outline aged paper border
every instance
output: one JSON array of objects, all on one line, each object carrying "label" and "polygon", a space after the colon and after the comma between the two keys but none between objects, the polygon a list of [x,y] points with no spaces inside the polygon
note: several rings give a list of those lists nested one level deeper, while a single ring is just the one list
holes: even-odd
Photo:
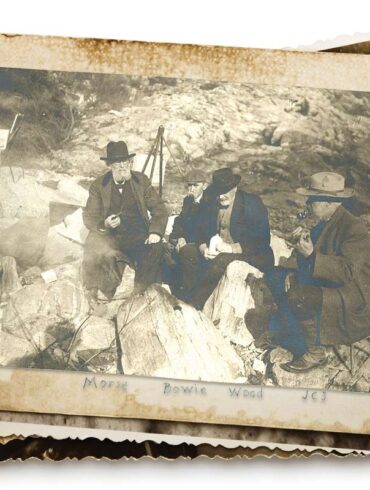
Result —
[{"label": "aged paper border", "polygon": [[[86,374],[53,371],[0,369],[0,410],[55,413],[200,422],[362,433],[370,435],[370,418],[368,412],[369,395],[362,393],[319,392],[302,389],[290,389],[240,386],[248,394],[239,398],[232,398],[227,390],[237,385],[118,376],[89,376],[88,384]],[[343,90],[370,91],[370,58],[349,54],[300,52],[133,42],[110,40],[79,39],[8,35],[2,35],[0,39],[0,66],[19,68],[109,73],[121,73],[131,75],[173,77],[288,86],[302,86]],[[164,383],[194,385],[201,393],[203,387],[208,395],[189,395],[163,396]]]}]

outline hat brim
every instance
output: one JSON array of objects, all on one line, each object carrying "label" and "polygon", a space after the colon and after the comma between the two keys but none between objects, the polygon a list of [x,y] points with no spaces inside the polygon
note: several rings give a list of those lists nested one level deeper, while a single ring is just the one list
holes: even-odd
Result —
[{"label": "hat brim", "polygon": [[137,154],[135,153],[131,153],[133,154],[119,156],[121,155],[110,157],[100,157],[100,160],[102,160],[109,164],[123,162],[128,160],[132,158]]},{"label": "hat brim", "polygon": [[239,184],[241,180],[241,176],[239,175],[234,175],[234,183],[231,183],[223,185],[211,184],[209,187],[210,191],[216,195],[219,196],[223,194],[225,194],[230,191],[234,188]]},{"label": "hat brim", "polygon": [[353,196],[354,194],[354,189],[347,188],[342,191],[332,192],[326,192],[318,191],[311,189],[303,188],[299,188],[295,191],[300,195],[308,197],[311,196],[334,197],[343,198],[349,198]]}]

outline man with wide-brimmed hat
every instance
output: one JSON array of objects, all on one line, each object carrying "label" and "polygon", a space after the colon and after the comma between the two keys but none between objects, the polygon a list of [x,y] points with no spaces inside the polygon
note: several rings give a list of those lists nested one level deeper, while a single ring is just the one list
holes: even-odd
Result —
[{"label": "man with wide-brimmed hat", "polygon": [[292,238],[294,250],[290,258],[284,259],[274,273],[267,275],[271,290],[280,310],[281,329],[277,337],[279,343],[289,342],[300,337],[304,344],[294,343],[301,346],[293,361],[282,366],[290,372],[304,372],[327,363],[326,345],[349,344],[362,339],[370,334],[370,238],[364,223],[347,211],[343,205],[354,193],[353,189],[345,187],[345,177],[333,172],[321,172],[311,176],[308,188],[298,188],[296,193],[307,197],[307,203],[320,222],[309,231],[300,228],[293,232]]},{"label": "man with wide-brimmed hat", "polygon": [[274,263],[273,253],[270,244],[270,230],[267,210],[262,201],[258,196],[247,192],[238,187],[241,179],[240,175],[233,173],[230,168],[221,168],[213,173],[211,185],[207,188],[207,201],[202,210],[198,223],[198,242],[200,279],[192,292],[191,302],[196,308],[201,309],[223,275],[229,263],[236,260],[244,261],[261,270],[272,267]]},{"label": "man with wide-brimmed hat", "polygon": [[161,240],[165,231],[168,215],[165,205],[151,184],[146,175],[132,170],[134,153],[130,153],[124,141],[108,143],[106,156],[100,158],[109,166],[109,170],[92,183],[89,190],[89,197],[83,213],[83,220],[90,232],[85,245],[84,265],[84,283],[94,299],[99,289],[109,300],[113,297],[117,288],[121,281],[124,268],[128,263],[135,268],[135,291],[141,291],[154,282],[161,282],[160,272],[164,248]]}]

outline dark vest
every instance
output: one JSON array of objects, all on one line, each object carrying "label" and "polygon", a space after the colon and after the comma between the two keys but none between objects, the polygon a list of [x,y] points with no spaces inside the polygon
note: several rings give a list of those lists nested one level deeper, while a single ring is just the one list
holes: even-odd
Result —
[{"label": "dark vest", "polygon": [[114,182],[112,186],[111,203],[109,211],[109,215],[114,214],[119,214],[120,216],[121,223],[119,227],[113,230],[113,234],[118,235],[126,235],[128,234],[132,237],[138,234],[142,235],[147,233],[147,227],[139,211],[130,183],[126,181],[123,187],[122,195]]}]

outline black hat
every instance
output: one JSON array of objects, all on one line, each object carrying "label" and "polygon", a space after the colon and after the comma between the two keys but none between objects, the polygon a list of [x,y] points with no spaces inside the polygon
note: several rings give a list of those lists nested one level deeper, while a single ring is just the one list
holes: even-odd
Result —
[{"label": "black hat", "polygon": [[212,176],[212,181],[210,189],[214,194],[219,196],[228,192],[238,185],[241,179],[241,175],[235,175],[230,168],[222,168],[215,171]]},{"label": "black hat", "polygon": [[112,141],[108,143],[106,150],[106,156],[99,159],[106,161],[107,164],[110,164],[118,162],[123,162],[130,159],[136,155],[135,153],[129,154],[128,150],[127,145],[124,141],[120,141],[116,142]]}]

